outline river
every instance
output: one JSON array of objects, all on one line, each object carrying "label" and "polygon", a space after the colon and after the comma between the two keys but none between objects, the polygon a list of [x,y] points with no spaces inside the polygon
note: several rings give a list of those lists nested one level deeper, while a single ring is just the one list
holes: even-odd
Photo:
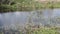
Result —
[{"label": "river", "polygon": [[[20,11],[12,12],[4,13],[0,13],[0,26],[7,27],[16,27],[17,23],[19,26],[23,26],[29,21],[29,17],[31,21],[35,24],[41,24],[45,25],[46,24],[50,24],[54,25],[59,24],[60,21],[57,22],[59,23],[55,23],[55,20],[52,19],[56,19],[55,18],[60,16],[60,9],[44,9],[43,11],[42,9],[42,14],[38,13],[41,12],[39,10],[28,12],[30,11],[26,12],[18,12]],[[52,22],[50,22],[49,18],[50,18]]]}]

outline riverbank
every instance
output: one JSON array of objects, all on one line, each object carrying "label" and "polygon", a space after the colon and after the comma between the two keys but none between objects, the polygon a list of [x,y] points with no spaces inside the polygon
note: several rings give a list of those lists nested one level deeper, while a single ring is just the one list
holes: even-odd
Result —
[{"label": "riverbank", "polygon": [[24,3],[20,4],[8,5],[7,3],[6,5],[4,4],[0,5],[0,9],[1,7],[0,12],[1,13],[5,12],[9,12],[20,11],[30,11],[43,9],[49,9],[60,8],[60,2],[55,3],[51,2],[45,3],[40,3],[36,2],[32,4],[25,4],[27,3],[22,4]]},{"label": "riverbank", "polygon": [[[49,28],[45,27],[47,28],[33,28],[35,29],[31,28],[32,29],[27,28],[19,31],[20,30],[12,30],[14,29],[4,30],[0,31],[0,34],[8,34],[6,33],[10,34],[14,34],[12,33],[17,34],[60,34],[60,30],[59,32],[60,29],[58,28]],[[58,31],[58,29],[59,29],[59,30]]]}]

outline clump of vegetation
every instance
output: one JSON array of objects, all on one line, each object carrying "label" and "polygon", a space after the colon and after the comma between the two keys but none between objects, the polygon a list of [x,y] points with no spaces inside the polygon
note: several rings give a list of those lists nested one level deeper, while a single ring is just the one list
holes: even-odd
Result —
[{"label": "clump of vegetation", "polygon": [[15,7],[14,7],[7,5],[0,5],[0,11],[1,13],[5,12],[9,12],[12,11],[12,12],[16,10]]}]

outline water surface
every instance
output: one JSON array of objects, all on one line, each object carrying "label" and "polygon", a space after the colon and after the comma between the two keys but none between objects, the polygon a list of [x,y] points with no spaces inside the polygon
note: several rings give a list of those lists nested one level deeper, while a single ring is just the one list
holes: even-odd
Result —
[{"label": "water surface", "polygon": [[[19,26],[23,25],[27,23],[29,19],[27,18],[32,18],[30,20],[35,24],[40,24],[40,23],[44,24],[48,24],[53,23],[53,24],[55,23],[51,22],[48,23],[49,18],[53,18],[58,17],[60,16],[60,9],[46,9],[42,10],[43,13],[39,15],[38,14],[39,11],[37,10],[38,11],[25,12],[17,12],[19,11],[15,12],[3,13],[0,14],[0,26],[2,26],[2,25],[6,27],[6,26],[9,27],[15,27],[17,26],[14,26],[18,24]],[[41,15],[42,15],[42,16],[41,17]],[[39,17],[38,18],[38,16],[39,16]]]}]

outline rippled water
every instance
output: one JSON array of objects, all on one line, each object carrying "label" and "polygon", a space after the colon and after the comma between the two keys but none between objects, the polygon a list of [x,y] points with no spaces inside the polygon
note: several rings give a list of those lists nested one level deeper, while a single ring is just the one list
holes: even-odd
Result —
[{"label": "rippled water", "polygon": [[[42,13],[42,15],[40,14],[40,15],[37,14],[41,11],[38,10],[37,11],[31,11],[31,12],[19,12],[17,11],[17,12],[2,13],[0,14],[0,25],[3,25],[3,26],[9,26],[12,27],[13,26],[14,27],[17,23],[18,25],[23,25],[27,23],[28,20],[28,18],[32,18],[30,20],[33,21],[34,24],[39,24],[39,23],[42,23],[42,24],[47,24],[48,21],[48,18],[55,18],[56,16],[60,16],[60,9],[44,9],[44,10],[42,10],[43,13]],[[38,17],[39,16],[39,17]]]}]

